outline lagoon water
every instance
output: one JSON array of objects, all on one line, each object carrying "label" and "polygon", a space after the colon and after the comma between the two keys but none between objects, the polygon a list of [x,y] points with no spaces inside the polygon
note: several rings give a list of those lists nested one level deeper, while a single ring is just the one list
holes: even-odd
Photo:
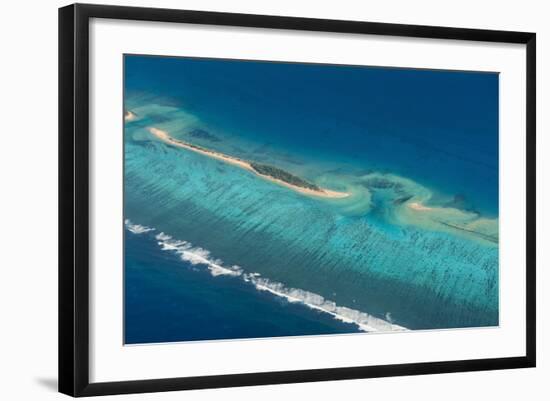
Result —
[{"label": "lagoon water", "polygon": [[[125,56],[125,109],[135,115],[125,123],[125,214],[126,222],[125,297],[125,342],[130,343],[246,338],[376,331],[498,326],[498,74],[160,57]],[[163,143],[149,133],[150,126],[167,131],[173,137],[236,157],[276,166],[323,187],[352,194],[345,199],[321,199],[305,195],[263,179],[233,165]]]}]

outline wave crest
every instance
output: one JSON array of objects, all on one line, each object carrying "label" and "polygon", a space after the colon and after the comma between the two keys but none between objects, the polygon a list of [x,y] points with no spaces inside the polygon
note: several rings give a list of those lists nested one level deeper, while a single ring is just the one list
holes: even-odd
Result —
[{"label": "wave crest", "polygon": [[[258,273],[252,273],[244,272],[240,265],[226,266],[221,259],[212,258],[210,251],[203,248],[194,246],[188,241],[175,239],[163,231],[154,236],[162,250],[174,252],[183,260],[193,265],[204,265],[213,277],[225,275],[242,278],[246,282],[253,284],[258,291],[266,291],[276,296],[281,297],[292,303],[300,303],[316,311],[329,314],[334,318],[345,323],[354,324],[362,331],[367,332],[402,331],[407,329],[392,322],[390,312],[386,313],[386,320],[371,315],[361,311],[338,305],[333,301],[326,299],[321,295],[304,290],[286,287],[284,284],[264,278]],[[155,230],[153,228],[132,224],[127,219],[126,228],[134,234],[139,234]]]},{"label": "wave crest", "polygon": [[209,251],[199,247],[195,247],[189,242],[182,240],[173,239],[171,236],[162,232],[154,236],[162,250],[172,251],[179,255],[181,259],[195,265],[199,264],[206,265],[208,269],[213,276],[225,275],[238,276],[242,275],[242,269],[238,266],[232,266],[228,267],[223,265],[223,260],[212,258]]},{"label": "wave crest", "polygon": [[125,219],[124,224],[125,222],[125,227],[131,232],[135,234],[142,234],[154,230],[154,228],[149,228],[151,227],[144,226],[137,224],[132,223],[129,219]]},{"label": "wave crest", "polygon": [[[406,328],[392,323],[391,320],[386,320],[375,317],[366,313],[343,306],[338,306],[334,301],[326,300],[323,296],[311,292],[299,289],[285,287],[283,284],[271,281],[263,278],[256,277],[250,280],[258,290],[267,291],[275,295],[282,297],[293,303],[296,302],[301,303],[312,309],[332,315],[336,319],[343,322],[357,325],[361,331],[370,332],[393,331],[402,331],[407,330]],[[387,312],[386,316],[391,315]]]}]

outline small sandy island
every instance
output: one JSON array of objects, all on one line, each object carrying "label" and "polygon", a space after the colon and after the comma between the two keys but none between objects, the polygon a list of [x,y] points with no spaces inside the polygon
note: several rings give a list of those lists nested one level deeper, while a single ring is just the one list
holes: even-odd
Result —
[{"label": "small sandy island", "polygon": [[124,115],[124,119],[126,123],[127,122],[135,120],[137,116],[132,112],[130,111],[126,111]]},{"label": "small sandy island", "polygon": [[433,209],[433,208],[425,206],[421,203],[417,202],[412,202],[407,205],[411,208],[411,209],[419,211],[429,211]]},{"label": "small sandy island", "polygon": [[218,152],[194,145],[172,137],[164,131],[150,126],[149,132],[156,137],[164,142],[174,146],[186,149],[236,166],[249,171],[263,178],[304,194],[313,196],[329,198],[344,198],[349,196],[350,194],[346,192],[339,192],[321,188],[289,173],[275,167],[247,161]]}]

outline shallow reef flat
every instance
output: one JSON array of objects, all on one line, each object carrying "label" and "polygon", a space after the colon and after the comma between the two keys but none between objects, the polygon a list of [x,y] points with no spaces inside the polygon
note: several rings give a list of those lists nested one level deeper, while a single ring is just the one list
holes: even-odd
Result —
[{"label": "shallow reef flat", "polygon": [[[195,128],[201,121],[189,113],[175,107],[153,104],[136,106],[140,115],[147,117],[140,126],[135,126],[131,131],[137,131],[133,138],[144,140],[151,140],[149,133],[170,144],[197,151],[254,172],[264,177],[306,194],[323,196],[328,198],[346,198],[351,196],[351,200],[347,202],[337,199],[337,205],[341,206],[343,213],[359,215],[368,213],[372,206],[372,196],[375,192],[379,199],[384,199],[386,219],[393,224],[402,225],[412,225],[430,230],[444,232],[487,243],[498,244],[498,218],[490,218],[483,216],[478,212],[461,209],[452,204],[433,204],[433,194],[431,190],[409,179],[390,173],[371,172],[360,177],[342,172],[336,175],[328,174],[321,169],[313,173],[316,180],[309,181],[278,167],[253,160],[246,160],[235,155],[220,153],[226,149],[231,139],[224,141],[218,137],[201,128]],[[198,138],[216,144],[218,149],[207,148],[202,144],[195,144]],[[340,186],[346,189],[340,191],[328,190],[326,187]],[[134,120],[137,113],[128,111],[133,117],[130,121]],[[166,116],[159,120],[161,114]],[[154,123],[155,127],[147,126]],[[171,129],[170,133],[164,129]]]},{"label": "shallow reef flat", "polygon": [[[431,204],[431,190],[408,179],[387,173],[347,174],[344,167],[336,174],[308,164],[295,174],[316,185],[349,191],[351,196],[343,199],[325,199],[309,197],[257,177],[242,169],[202,155],[169,146],[150,135],[146,129],[153,124],[179,138],[189,138],[188,133],[200,122],[188,113],[176,108],[135,105],[131,110],[142,118],[126,124],[125,161],[125,214],[131,220],[204,247],[229,265],[238,265],[243,271],[255,273],[286,286],[320,295],[342,306],[368,313],[381,319],[391,318],[394,323],[412,329],[490,326],[498,324],[498,231],[498,219],[488,219],[473,212]],[[218,151],[230,152],[231,146],[242,147],[247,153],[247,143],[237,143],[216,131],[219,142],[211,143]],[[167,112],[171,119],[158,119],[148,114],[150,110]]]},{"label": "shallow reef flat", "polygon": [[416,226],[428,230],[448,233],[452,235],[459,236],[475,241],[479,241],[488,245],[498,245],[498,218],[488,218],[475,211],[464,210],[448,205],[439,205],[431,203],[433,195],[430,190],[411,180],[391,174],[372,173],[362,177],[362,181],[369,190],[375,192],[383,192],[391,210],[389,220],[395,224]]}]

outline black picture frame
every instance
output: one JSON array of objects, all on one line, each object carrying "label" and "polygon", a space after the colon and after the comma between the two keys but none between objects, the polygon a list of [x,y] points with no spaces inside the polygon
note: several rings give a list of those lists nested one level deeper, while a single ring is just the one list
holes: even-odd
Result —
[{"label": "black picture frame", "polygon": [[[534,33],[424,26],[318,19],[195,11],[98,5],[74,4],[59,9],[59,391],[72,396],[83,396],[180,390],[366,378],[534,367],[536,363],[535,255],[536,217],[535,191],[536,51],[536,37]],[[526,231],[527,235],[526,282],[526,352],[524,356],[515,357],[388,365],[222,375],[113,382],[90,383],[89,378],[89,220],[89,73],[89,22],[91,18],[150,21],[329,32],[525,44],[526,48],[526,108],[527,192]]]}]

